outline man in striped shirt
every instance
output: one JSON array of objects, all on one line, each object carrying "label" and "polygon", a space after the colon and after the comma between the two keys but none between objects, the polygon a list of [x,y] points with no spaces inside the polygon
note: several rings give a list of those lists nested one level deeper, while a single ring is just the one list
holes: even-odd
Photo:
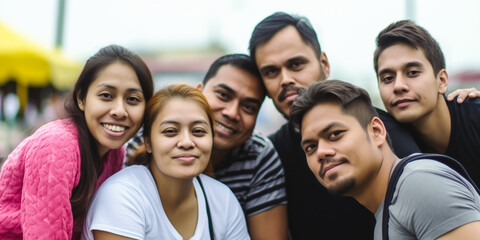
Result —
[{"label": "man in striped shirt", "polygon": [[[246,216],[250,234],[252,239],[287,239],[286,193],[285,188],[284,171],[277,153],[273,145],[269,139],[254,131],[255,123],[262,103],[265,97],[266,92],[256,66],[249,56],[241,54],[233,54],[220,57],[211,65],[203,81],[197,86],[202,90],[214,113],[216,123],[214,129],[214,145],[210,160],[213,166],[215,178],[229,186],[239,201]],[[131,143],[127,148],[132,149],[135,143]],[[136,139],[137,143],[142,141],[141,137]]]}]

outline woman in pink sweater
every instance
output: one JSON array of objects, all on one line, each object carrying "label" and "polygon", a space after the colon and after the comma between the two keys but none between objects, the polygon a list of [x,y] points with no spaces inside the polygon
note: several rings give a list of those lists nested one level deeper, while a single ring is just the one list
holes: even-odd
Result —
[{"label": "woman in pink sweater", "polygon": [[110,45],[102,49],[87,61],[74,87],[72,94],[64,105],[69,117],[50,122],[39,128],[34,134],[27,138],[9,155],[0,172],[0,235],[2,239],[78,239],[83,226],[84,218],[92,196],[105,179],[122,168],[124,157],[124,143],[137,133],[141,126],[146,103],[153,95],[153,80],[149,69],[139,56],[120,46]]}]

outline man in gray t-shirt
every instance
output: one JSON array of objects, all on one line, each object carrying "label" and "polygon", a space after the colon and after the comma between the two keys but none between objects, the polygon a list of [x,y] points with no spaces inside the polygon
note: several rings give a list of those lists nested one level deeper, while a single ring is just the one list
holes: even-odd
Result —
[{"label": "man in gray t-shirt", "polygon": [[[376,222],[374,239],[382,239],[382,207],[391,173],[399,161],[398,157],[394,154],[383,122],[379,119],[367,92],[349,83],[336,80],[328,80],[310,85],[293,103],[290,113],[291,122],[298,127],[302,134],[301,146],[306,155],[308,165],[320,183],[332,194],[352,197],[376,215]],[[472,185],[453,169],[433,160],[421,159],[406,165],[397,183],[389,211],[390,215],[388,232],[391,239],[480,239],[480,197]]]},{"label": "man in gray t-shirt", "polygon": [[[390,239],[414,240],[417,239],[435,239],[454,229],[473,221],[478,221],[480,218],[480,198],[473,186],[465,179],[459,175],[452,169],[443,164],[436,161],[426,160],[417,160],[406,165],[403,172],[400,176],[396,186],[392,201],[389,207],[390,216],[389,221],[389,235]],[[381,236],[381,229],[384,202],[383,201],[375,214],[376,221],[375,236]]]}]

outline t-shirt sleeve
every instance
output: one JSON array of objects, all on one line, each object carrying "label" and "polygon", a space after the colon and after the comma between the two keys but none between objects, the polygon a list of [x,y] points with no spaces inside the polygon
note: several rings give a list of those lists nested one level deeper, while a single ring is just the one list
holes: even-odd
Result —
[{"label": "t-shirt sleeve", "polygon": [[256,161],[257,165],[255,169],[256,173],[253,178],[251,187],[248,193],[246,205],[246,215],[251,216],[267,210],[279,205],[287,203],[286,197],[285,182],[284,170],[278,155],[270,140],[265,139],[264,146],[258,154]]},{"label": "t-shirt sleeve", "polygon": [[145,239],[144,235],[146,230],[144,211],[142,207],[146,204],[139,198],[139,194],[134,187],[120,181],[120,182],[107,181],[99,188],[89,209],[86,222],[87,235],[93,239],[91,230],[100,230],[131,238],[140,239]]},{"label": "t-shirt sleeve", "polygon": [[415,163],[411,163],[405,167],[405,171],[397,185],[398,192],[394,198],[396,203],[391,204],[397,210],[389,209],[397,212],[396,216],[391,216],[391,223],[404,228],[409,232],[413,234],[419,239],[435,239],[446,233],[472,221],[480,220],[479,198],[469,184],[452,170],[440,163],[439,171],[433,171],[427,168],[417,169],[414,171],[407,171],[407,168],[412,168]]}]

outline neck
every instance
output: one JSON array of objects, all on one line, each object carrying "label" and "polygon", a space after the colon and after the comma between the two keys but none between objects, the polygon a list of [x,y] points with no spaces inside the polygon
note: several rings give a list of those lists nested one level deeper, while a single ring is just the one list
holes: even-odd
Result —
[{"label": "neck", "polygon": [[160,196],[162,204],[166,212],[169,209],[174,209],[193,198],[196,199],[193,183],[193,179],[181,179],[169,177],[161,173],[153,162],[153,159],[152,162],[153,164],[150,165],[150,170],[152,174],[156,184],[158,192]]},{"label": "neck", "polygon": [[213,168],[216,168],[226,157],[230,152],[230,150],[225,150],[213,148],[210,158],[210,160],[213,166]]},{"label": "neck", "polygon": [[367,208],[370,212],[375,213],[380,205],[384,198],[386,193],[391,172],[395,163],[399,160],[397,156],[393,153],[389,147],[383,147],[382,152],[382,156],[380,156],[382,162],[380,167],[376,173],[368,183],[363,187],[358,190],[353,196],[358,202]]},{"label": "neck", "polygon": [[447,149],[451,133],[451,120],[449,110],[443,95],[438,95],[439,97],[437,104],[433,111],[412,123],[410,124],[414,129],[413,134],[419,143],[425,151],[437,153],[445,153],[446,149]]}]

